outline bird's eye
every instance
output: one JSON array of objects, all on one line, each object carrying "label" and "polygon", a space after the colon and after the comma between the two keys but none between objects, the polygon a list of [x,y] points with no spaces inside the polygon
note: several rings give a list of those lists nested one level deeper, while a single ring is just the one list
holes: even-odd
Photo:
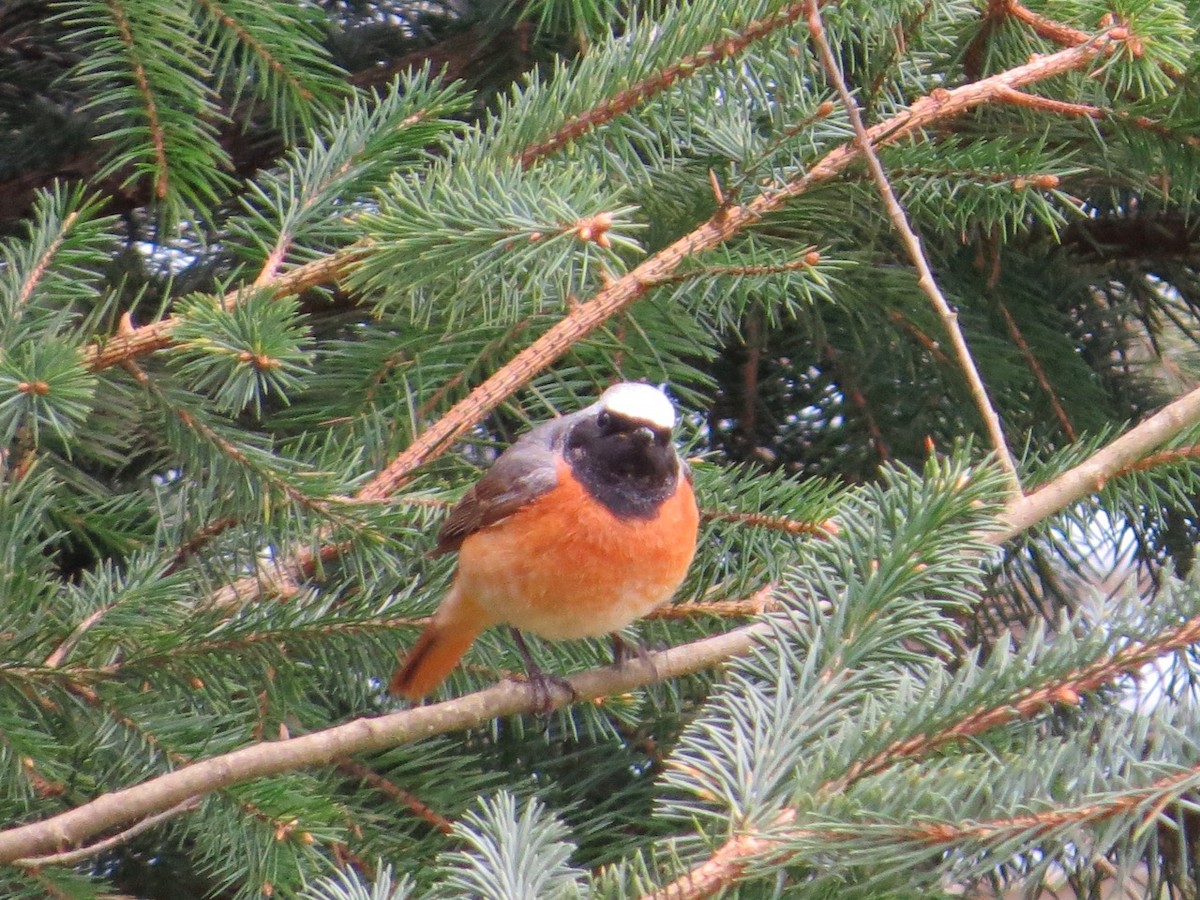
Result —
[{"label": "bird's eye", "polygon": [[606,410],[601,410],[597,417],[597,424],[601,431],[606,432],[611,430],[612,426],[612,415]]}]

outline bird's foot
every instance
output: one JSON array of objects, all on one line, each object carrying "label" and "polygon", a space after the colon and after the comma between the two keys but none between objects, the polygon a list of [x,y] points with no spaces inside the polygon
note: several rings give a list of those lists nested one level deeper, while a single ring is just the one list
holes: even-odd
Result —
[{"label": "bird's foot", "polygon": [[525,662],[526,668],[526,680],[531,692],[533,701],[532,708],[538,715],[546,716],[556,708],[556,695],[565,695],[566,703],[570,703],[577,699],[578,693],[571,683],[563,677],[544,672],[534,661],[520,633],[514,628],[511,630],[514,640]]},{"label": "bird's foot", "polygon": [[657,670],[649,650],[643,642],[637,640],[632,647],[617,632],[611,635],[612,644],[613,664],[619,668],[635,658],[648,667],[653,675],[657,679]]}]

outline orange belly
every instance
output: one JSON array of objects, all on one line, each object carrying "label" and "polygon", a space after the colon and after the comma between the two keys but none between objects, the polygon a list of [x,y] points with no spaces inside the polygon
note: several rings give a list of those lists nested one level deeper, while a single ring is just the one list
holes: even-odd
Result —
[{"label": "orange belly", "polygon": [[654,519],[620,519],[586,493],[564,462],[559,464],[557,487],[507,518],[468,536],[459,550],[458,586],[464,594],[496,620],[553,640],[593,637],[618,630],[670,599],[683,579],[694,554],[699,515],[690,485],[682,477],[675,495],[661,506]]}]

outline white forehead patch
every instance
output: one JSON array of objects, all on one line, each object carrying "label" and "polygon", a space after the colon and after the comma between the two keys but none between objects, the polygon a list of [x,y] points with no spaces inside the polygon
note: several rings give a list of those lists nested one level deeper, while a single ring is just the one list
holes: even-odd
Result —
[{"label": "white forehead patch", "polygon": [[598,401],[600,406],[612,413],[626,418],[644,422],[658,429],[670,430],[674,428],[676,416],[672,403],[663,392],[654,386],[642,383],[625,382],[614,385],[606,390]]}]

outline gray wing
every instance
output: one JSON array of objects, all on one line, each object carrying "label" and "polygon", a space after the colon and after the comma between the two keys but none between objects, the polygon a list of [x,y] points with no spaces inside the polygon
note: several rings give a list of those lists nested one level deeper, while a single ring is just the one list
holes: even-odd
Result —
[{"label": "gray wing", "polygon": [[528,503],[555,487],[557,483],[556,458],[570,425],[580,413],[574,413],[538,425],[521,437],[502,453],[484,476],[471,487],[450,513],[439,532],[436,546],[430,555],[437,556],[458,550],[467,536],[509,516]]}]

